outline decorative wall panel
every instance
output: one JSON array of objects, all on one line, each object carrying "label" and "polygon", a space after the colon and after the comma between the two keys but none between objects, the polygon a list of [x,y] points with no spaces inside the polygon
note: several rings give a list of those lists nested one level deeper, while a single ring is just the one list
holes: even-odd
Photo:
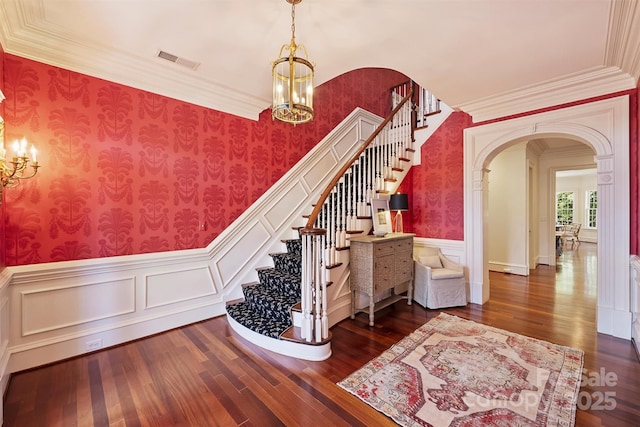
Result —
[{"label": "decorative wall panel", "polygon": [[316,166],[303,175],[302,179],[311,190],[315,190],[320,183],[327,177],[327,173],[335,167],[337,160],[331,152],[327,152],[318,162]]},{"label": "decorative wall panel", "polygon": [[208,267],[202,267],[193,269],[148,275],[146,277],[145,296],[145,309],[149,309],[176,303],[188,300],[217,294],[218,292]]},{"label": "decorative wall panel", "polygon": [[350,151],[354,144],[362,142],[359,137],[358,131],[359,127],[354,125],[353,129],[343,138],[341,139],[341,143],[335,145],[334,147],[336,154],[338,158],[342,158],[346,152]]},{"label": "decorative wall panel", "polygon": [[255,223],[253,226],[247,227],[239,239],[232,244],[216,263],[217,268],[223,284],[229,283],[244,267],[248,258],[250,258],[262,248],[270,239],[271,235],[262,223]]},{"label": "decorative wall panel", "polygon": [[273,206],[264,213],[264,218],[273,229],[278,229],[286,222],[291,226],[295,226],[295,219],[302,219],[300,218],[291,218],[292,213],[296,211],[306,199],[308,195],[303,186],[299,184],[296,184],[289,188],[287,192],[279,195],[281,196],[278,200],[274,202]]},{"label": "decorative wall panel", "polygon": [[[22,335],[27,336],[68,327],[135,312],[135,279],[131,277],[107,282],[93,283],[77,286],[57,286],[21,291]],[[53,310],[52,306],[58,308]]]}]

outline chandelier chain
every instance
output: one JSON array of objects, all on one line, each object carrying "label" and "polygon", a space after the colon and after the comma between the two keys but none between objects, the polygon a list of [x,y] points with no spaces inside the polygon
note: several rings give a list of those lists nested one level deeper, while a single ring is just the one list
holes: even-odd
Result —
[{"label": "chandelier chain", "polygon": [[295,1],[292,1],[292,9],[291,13],[292,23],[291,25],[292,39],[295,40]]}]

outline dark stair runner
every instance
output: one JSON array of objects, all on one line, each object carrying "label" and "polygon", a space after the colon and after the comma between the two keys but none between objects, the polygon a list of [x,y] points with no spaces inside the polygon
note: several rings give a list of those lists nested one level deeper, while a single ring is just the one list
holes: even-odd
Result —
[{"label": "dark stair runner", "polygon": [[227,312],[236,322],[257,333],[274,338],[279,338],[281,334],[293,325],[291,308],[301,302],[301,239],[293,239],[284,241],[288,252],[270,254],[273,260],[274,267],[265,267],[257,269],[259,281],[242,285],[245,300],[226,306]]}]

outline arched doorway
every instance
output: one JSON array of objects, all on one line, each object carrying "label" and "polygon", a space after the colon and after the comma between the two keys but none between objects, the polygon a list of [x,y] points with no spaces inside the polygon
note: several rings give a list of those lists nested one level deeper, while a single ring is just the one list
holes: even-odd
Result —
[{"label": "arched doorway", "polygon": [[[465,129],[464,137],[465,155],[464,163],[465,235],[465,254],[469,268],[470,302],[482,304],[489,299],[489,280],[486,255],[487,251],[486,231],[487,227],[487,165],[499,151],[519,142],[542,137],[559,137],[576,140],[589,146],[594,150],[598,177],[598,287],[597,331],[630,340],[631,334],[631,322],[629,284],[629,222],[630,214],[629,191],[629,102],[628,95],[605,100]],[[540,245],[553,245],[552,239]]]}]

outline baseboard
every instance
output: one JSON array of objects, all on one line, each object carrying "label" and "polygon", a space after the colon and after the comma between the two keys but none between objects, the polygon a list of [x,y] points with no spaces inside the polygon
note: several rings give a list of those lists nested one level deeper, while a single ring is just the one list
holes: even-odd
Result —
[{"label": "baseboard", "polygon": [[[111,324],[103,330],[97,331],[87,331],[82,333],[57,336],[51,340],[44,339],[22,345],[9,348],[10,358],[7,372],[16,372],[47,364],[121,344],[222,315],[225,313],[224,304],[218,303],[211,305],[205,305],[198,308],[192,308],[179,312],[166,313],[160,316],[151,316],[139,319],[133,322],[123,322],[119,324]],[[100,346],[90,351],[86,350],[88,342],[100,342]]]},{"label": "baseboard", "polygon": [[527,276],[530,274],[528,266],[513,264],[494,262],[489,261],[488,264],[488,268],[490,271]]},{"label": "baseboard", "polygon": [[597,310],[597,332],[625,339],[630,340],[632,336],[632,318],[631,312],[618,310],[608,307],[598,305]]}]

